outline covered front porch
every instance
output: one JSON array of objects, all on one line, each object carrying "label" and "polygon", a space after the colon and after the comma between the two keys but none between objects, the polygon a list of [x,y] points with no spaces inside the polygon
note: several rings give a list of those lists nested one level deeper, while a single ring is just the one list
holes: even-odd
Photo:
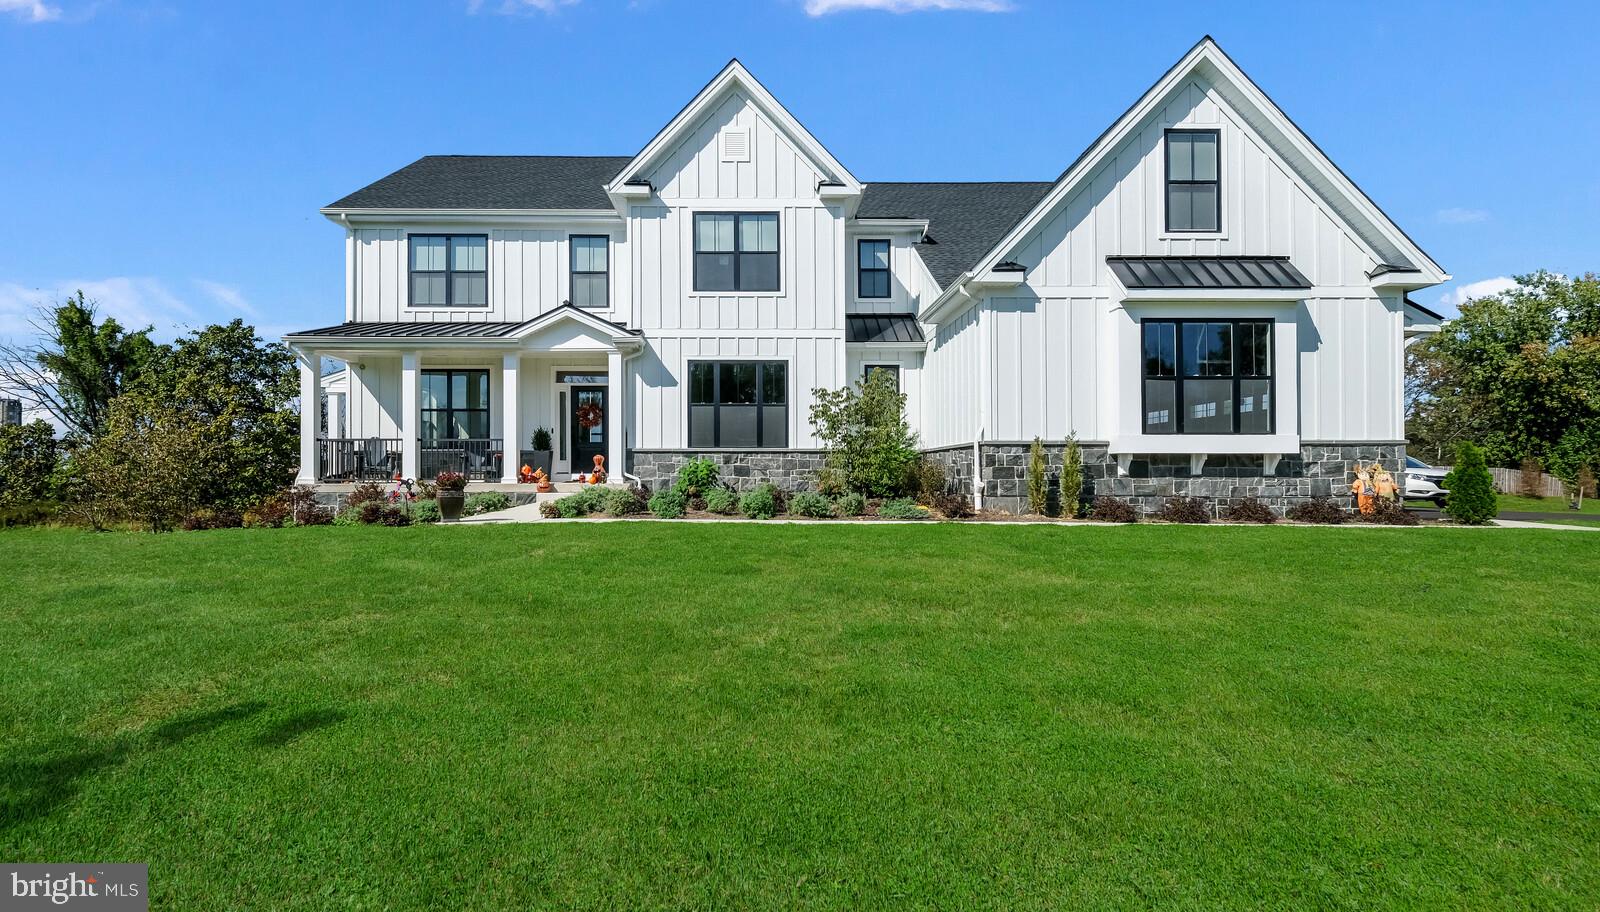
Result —
[{"label": "covered front porch", "polygon": [[300,363],[302,403],[323,403],[322,407],[302,408],[300,484],[332,486],[403,478],[428,480],[445,471],[459,471],[478,484],[516,485],[520,467],[542,462],[531,443],[536,428],[550,430],[550,474],[557,482],[591,470],[597,454],[614,475],[625,463],[626,359],[643,347],[636,333],[567,305],[525,323],[352,323],[286,336]]}]

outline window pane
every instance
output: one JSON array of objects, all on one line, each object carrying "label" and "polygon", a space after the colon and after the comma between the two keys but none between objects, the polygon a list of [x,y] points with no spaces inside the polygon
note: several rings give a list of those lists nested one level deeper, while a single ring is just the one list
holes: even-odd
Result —
[{"label": "window pane", "polygon": [[578,307],[589,308],[604,308],[608,306],[608,280],[605,274],[585,274],[572,276],[572,303]]},{"label": "window pane", "polygon": [[417,274],[412,276],[412,283],[411,304],[428,306],[445,304],[444,292],[445,284],[445,277],[441,274]]},{"label": "window pane", "polygon": [[712,447],[716,446],[715,435],[715,417],[716,407],[709,405],[691,405],[689,409],[689,445],[695,448]]},{"label": "window pane", "polygon": [[744,252],[777,252],[777,214],[739,215],[740,233],[740,250]]},{"label": "window pane", "polygon": [[1191,220],[1190,229],[1198,231],[1210,231],[1218,229],[1217,192],[1214,183],[1188,186],[1191,211]]},{"label": "window pane", "polygon": [[600,237],[574,237],[572,241],[573,245],[573,270],[577,272],[607,272],[608,250],[608,239]]},{"label": "window pane", "polygon": [[1271,365],[1271,346],[1272,324],[1263,321],[1239,324],[1239,366],[1238,371],[1241,376],[1270,376],[1272,372]]},{"label": "window pane", "polygon": [[732,252],[734,248],[734,228],[735,216],[716,214],[697,214],[695,224],[696,244],[695,248],[697,252]]},{"label": "window pane", "polygon": [[448,373],[449,382],[447,396],[447,404],[452,407],[459,408],[465,407],[466,403],[468,377],[465,373],[457,372]]},{"label": "window pane", "polygon": [[421,415],[419,433],[422,440],[438,440],[445,412],[423,411]]},{"label": "window pane", "polygon": [[778,256],[774,253],[741,253],[739,265],[739,291],[775,291],[779,289],[778,276]]},{"label": "window pane", "polygon": [[754,404],[756,400],[756,380],[757,364],[748,362],[729,362],[720,364],[720,378],[719,401],[724,404]]},{"label": "window pane", "polygon": [[487,371],[474,371],[467,374],[468,380],[467,397],[465,403],[455,403],[456,407],[463,407],[475,409],[487,409],[489,405],[489,376]]},{"label": "window pane", "polygon": [[596,373],[580,371],[557,371],[556,378],[556,383],[573,384],[602,385],[608,384],[608,377],[607,373]]},{"label": "window pane", "polygon": [[1181,133],[1170,133],[1166,136],[1169,168],[1168,176],[1169,180],[1193,180],[1192,158],[1192,142],[1193,134]]},{"label": "window pane", "polygon": [[890,281],[888,272],[879,270],[862,272],[859,291],[861,297],[872,298],[886,298],[890,296]]},{"label": "window pane", "polygon": [[715,375],[716,365],[711,362],[698,362],[690,364],[689,401],[693,404],[713,404],[715,400]]},{"label": "window pane", "polygon": [[760,445],[757,433],[757,421],[758,407],[753,405],[740,405],[734,406],[722,405],[720,409],[720,431],[717,445],[721,447],[756,447]]},{"label": "window pane", "polygon": [[698,253],[694,256],[696,260],[695,277],[695,289],[703,291],[734,291],[734,254],[716,253]]},{"label": "window pane", "polygon": [[863,241],[860,245],[860,256],[862,269],[889,269],[888,257],[889,245],[888,241]]},{"label": "window pane", "polygon": [[1169,230],[1194,230],[1193,220],[1190,185],[1168,185],[1168,218],[1167,222]]},{"label": "window pane", "polygon": [[453,279],[453,304],[457,306],[485,306],[487,302],[487,289],[486,276],[481,274],[454,274]]},{"label": "window pane", "polygon": [[1182,431],[1187,434],[1231,434],[1233,430],[1232,398],[1233,380],[1184,380],[1183,385],[1183,416]]},{"label": "window pane", "polygon": [[1150,434],[1165,433],[1173,433],[1177,432],[1176,411],[1176,381],[1168,380],[1145,380],[1145,404],[1144,433]]},{"label": "window pane", "polygon": [[1176,377],[1176,323],[1145,323],[1144,328],[1144,343],[1145,375],[1155,377]]},{"label": "window pane", "polygon": [[486,237],[451,237],[450,241],[452,256],[452,269],[459,271],[484,271],[486,267]]},{"label": "window pane", "polygon": [[448,377],[445,373],[424,371],[421,378],[420,391],[420,408],[427,409],[448,407]]},{"label": "window pane", "polygon": [[786,406],[762,406],[761,411],[761,439],[759,445],[763,447],[786,447],[788,440],[788,411]]},{"label": "window pane", "polygon": [[445,253],[446,238],[434,236],[411,236],[412,270],[428,270],[441,271],[446,268]]},{"label": "window pane", "polygon": [[1232,376],[1232,325],[1227,323],[1187,323],[1182,325],[1183,341],[1183,376],[1196,377]]},{"label": "window pane", "polygon": [[762,365],[761,373],[762,383],[761,402],[770,405],[777,405],[786,403],[786,364],[780,362]]},{"label": "window pane", "polygon": [[1217,179],[1217,138],[1215,134],[1207,133],[1190,134],[1192,144],[1193,180],[1212,181]]},{"label": "window pane", "polygon": [[465,417],[466,436],[477,439],[485,439],[490,437],[490,421],[488,412],[480,411],[463,413]]},{"label": "window pane", "polygon": [[1240,432],[1266,434],[1272,431],[1271,402],[1271,381],[1264,379],[1240,380],[1240,395],[1238,405],[1240,416]]}]

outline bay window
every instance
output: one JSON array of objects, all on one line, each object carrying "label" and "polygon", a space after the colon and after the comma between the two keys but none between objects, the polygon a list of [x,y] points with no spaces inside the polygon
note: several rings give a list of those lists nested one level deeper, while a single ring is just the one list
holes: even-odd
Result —
[{"label": "bay window", "polygon": [[1273,434],[1273,320],[1145,320],[1142,324],[1143,349],[1142,434]]},{"label": "bay window", "polygon": [[689,446],[695,448],[782,448],[788,446],[787,363],[775,361],[690,361],[689,366],[689,403],[688,410]]}]

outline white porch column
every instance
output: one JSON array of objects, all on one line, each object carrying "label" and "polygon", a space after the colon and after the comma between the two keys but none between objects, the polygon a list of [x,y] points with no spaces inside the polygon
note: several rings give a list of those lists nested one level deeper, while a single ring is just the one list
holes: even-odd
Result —
[{"label": "white porch column", "polygon": [[613,350],[608,353],[608,390],[606,416],[608,449],[607,464],[608,480],[621,481],[625,468],[624,431],[624,417],[626,408],[625,395],[626,384],[624,376],[623,359],[621,351]]},{"label": "white porch column", "polygon": [[520,352],[503,354],[503,387],[502,398],[504,412],[502,422],[503,464],[501,482],[507,484],[517,483],[521,462],[520,457],[522,433],[520,425]]},{"label": "white porch column", "polygon": [[314,351],[296,350],[296,358],[300,372],[300,395],[301,401],[300,424],[300,465],[296,478],[296,484],[315,484],[317,480],[319,448],[318,438],[321,421],[321,393],[320,356]]},{"label": "white porch column", "polygon": [[414,479],[418,477],[420,469],[419,437],[420,431],[420,357],[417,351],[402,353],[401,402],[401,447],[402,451],[401,472],[405,478]]}]

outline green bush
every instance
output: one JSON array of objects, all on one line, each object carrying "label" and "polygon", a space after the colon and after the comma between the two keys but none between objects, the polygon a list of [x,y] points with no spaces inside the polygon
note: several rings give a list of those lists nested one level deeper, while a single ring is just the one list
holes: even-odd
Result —
[{"label": "green bush", "polygon": [[943,465],[923,455],[913,465],[907,490],[915,495],[919,502],[931,506],[935,499],[946,492],[947,482]]},{"label": "green bush", "polygon": [[770,484],[762,484],[744,494],[740,499],[740,510],[750,519],[770,519],[776,516],[780,510],[779,497],[776,488]]},{"label": "green bush", "polygon": [[645,512],[646,502],[638,490],[631,488],[608,488],[601,496],[601,512],[611,516],[623,516]]},{"label": "green bush", "polygon": [[716,462],[708,458],[694,458],[687,461],[679,470],[676,477],[675,487],[691,497],[701,496],[715,486],[719,477],[719,469]]},{"label": "green bush", "polygon": [[1043,443],[1039,437],[1035,437],[1030,447],[1026,481],[1029,506],[1029,512],[1035,515],[1046,515],[1049,508],[1049,480],[1047,463]]},{"label": "green bush", "polygon": [[723,515],[732,515],[738,511],[739,498],[737,492],[725,487],[713,487],[706,491],[704,497],[707,510],[711,512]]},{"label": "green bush", "polygon": [[467,497],[463,506],[463,516],[469,516],[500,511],[510,507],[510,496],[500,492],[480,492]]},{"label": "green bush", "polygon": [[867,504],[864,496],[856,492],[848,492],[838,497],[834,504],[834,509],[837,515],[844,517],[862,516],[866,512]]},{"label": "green bush", "polygon": [[58,504],[46,500],[0,507],[0,528],[33,525],[48,522],[56,517]]},{"label": "green bush", "polygon": [[45,501],[49,496],[51,478],[57,467],[59,450],[51,425],[41,419],[19,425],[0,426],[0,509]]},{"label": "green bush", "polygon": [[362,524],[361,517],[361,508],[356,506],[346,508],[335,515],[332,525],[337,526],[354,526]]},{"label": "green bush", "polygon": [[813,518],[825,518],[831,516],[831,505],[824,495],[814,492],[804,492],[793,495],[789,500],[788,509],[791,514]]},{"label": "green bush", "polygon": [[430,499],[422,499],[412,503],[410,508],[413,521],[417,523],[439,523],[442,519],[441,510],[436,500]]},{"label": "green bush", "polygon": [[1075,433],[1067,437],[1063,454],[1063,463],[1060,475],[1059,485],[1060,513],[1068,517],[1078,517],[1083,512],[1083,492],[1084,480],[1081,448]]},{"label": "green bush", "polygon": [[1443,512],[1459,522],[1473,525],[1485,523],[1497,515],[1498,507],[1492,476],[1485,466],[1483,451],[1471,443],[1462,441],[1457,450],[1455,463],[1442,484],[1448,493]]},{"label": "green bush", "polygon": [[892,519],[925,519],[929,517],[929,511],[909,498],[897,498],[886,500],[880,504],[878,511],[880,517]]},{"label": "green bush", "polygon": [[825,492],[836,485],[871,496],[892,496],[902,494],[912,482],[912,470],[919,459],[916,434],[911,431],[904,415],[905,397],[888,371],[873,371],[857,387],[838,390],[813,389],[814,402],[810,410],[810,423],[826,451],[827,476]]},{"label": "green bush", "polygon": [[666,519],[681,518],[686,514],[688,496],[682,491],[675,488],[668,488],[655,492],[649,499],[648,506],[651,513],[660,518]]}]

